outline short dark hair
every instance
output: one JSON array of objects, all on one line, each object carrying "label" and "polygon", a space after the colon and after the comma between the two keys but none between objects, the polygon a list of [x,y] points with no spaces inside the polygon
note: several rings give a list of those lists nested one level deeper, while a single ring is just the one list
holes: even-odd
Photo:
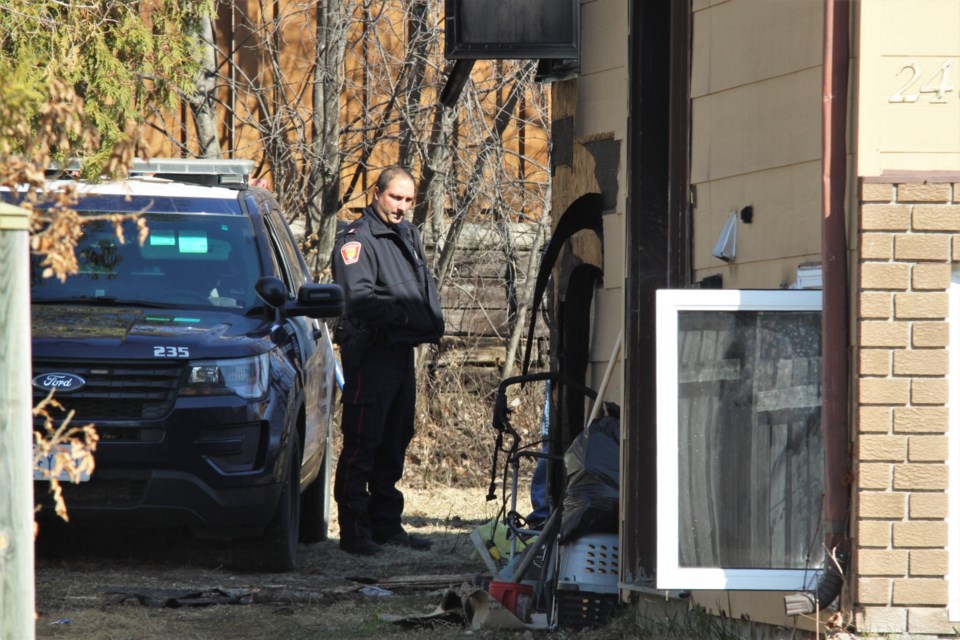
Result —
[{"label": "short dark hair", "polygon": [[378,192],[382,192],[387,189],[389,185],[394,179],[403,178],[409,179],[412,183],[417,184],[411,173],[406,169],[402,167],[394,165],[386,168],[381,171],[375,184],[375,187]]}]

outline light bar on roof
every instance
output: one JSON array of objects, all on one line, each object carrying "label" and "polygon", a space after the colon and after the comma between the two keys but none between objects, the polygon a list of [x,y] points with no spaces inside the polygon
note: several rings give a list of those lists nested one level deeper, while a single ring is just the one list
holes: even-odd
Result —
[{"label": "light bar on roof", "polygon": [[252,173],[254,165],[253,161],[244,159],[188,159],[166,158],[155,158],[150,160],[134,159],[131,169],[131,173],[154,173],[194,175],[247,176]]},{"label": "light bar on roof", "polygon": [[[211,175],[221,176],[221,184],[242,184],[245,177],[251,175],[254,167],[254,161],[243,159],[193,159],[171,158],[155,158],[150,160],[134,159],[131,168],[131,174],[137,175],[148,174]],[[77,158],[68,159],[62,166],[54,164],[51,169],[64,172],[81,171],[82,160]]]}]

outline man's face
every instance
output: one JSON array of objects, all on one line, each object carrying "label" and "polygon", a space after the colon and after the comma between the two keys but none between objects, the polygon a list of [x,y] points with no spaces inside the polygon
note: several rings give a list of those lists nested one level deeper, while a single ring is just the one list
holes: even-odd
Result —
[{"label": "man's face", "polygon": [[373,201],[373,206],[378,216],[388,225],[398,225],[404,218],[406,213],[412,205],[415,194],[415,188],[413,183],[410,179],[401,176],[395,178],[390,182],[385,190],[381,191],[375,189]]}]

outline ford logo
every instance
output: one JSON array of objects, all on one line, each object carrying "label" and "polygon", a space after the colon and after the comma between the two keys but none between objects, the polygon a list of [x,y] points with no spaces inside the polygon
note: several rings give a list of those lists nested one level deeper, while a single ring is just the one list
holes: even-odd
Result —
[{"label": "ford logo", "polygon": [[69,373],[59,372],[43,373],[33,378],[32,383],[34,387],[47,391],[55,390],[59,393],[70,393],[75,392],[81,389],[86,385],[86,381],[82,377]]}]

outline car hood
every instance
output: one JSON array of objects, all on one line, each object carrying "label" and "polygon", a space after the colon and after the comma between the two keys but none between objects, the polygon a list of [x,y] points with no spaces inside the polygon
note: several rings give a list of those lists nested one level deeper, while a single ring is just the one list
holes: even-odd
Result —
[{"label": "car hood", "polygon": [[86,359],[118,358],[208,358],[237,357],[262,353],[274,346],[270,335],[271,323],[263,318],[251,318],[221,311],[153,309],[81,305],[32,305],[33,358],[77,358]]}]

